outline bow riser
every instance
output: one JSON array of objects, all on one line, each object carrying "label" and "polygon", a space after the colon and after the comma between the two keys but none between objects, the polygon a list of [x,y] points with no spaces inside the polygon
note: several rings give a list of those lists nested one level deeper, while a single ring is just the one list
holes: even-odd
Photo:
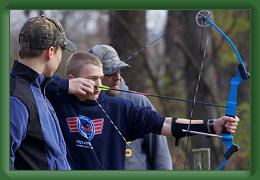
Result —
[{"label": "bow riser", "polygon": [[239,71],[238,70],[236,76],[231,79],[230,84],[231,85],[229,93],[228,98],[227,104],[228,108],[226,108],[225,116],[226,114],[226,116],[235,117],[236,113],[237,101],[237,93],[238,87],[240,84],[242,80],[242,77]]}]

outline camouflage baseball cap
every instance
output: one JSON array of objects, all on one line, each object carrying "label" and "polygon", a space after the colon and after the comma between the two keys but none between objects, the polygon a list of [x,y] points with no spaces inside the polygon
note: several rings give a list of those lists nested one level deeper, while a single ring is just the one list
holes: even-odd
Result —
[{"label": "camouflage baseball cap", "polygon": [[51,47],[56,47],[60,46],[65,49],[69,51],[73,51],[77,50],[77,46],[69,40],[66,37],[65,31],[62,25],[56,19],[45,17],[47,16],[39,16],[31,18],[30,19],[26,21],[21,29],[19,36],[19,41],[20,47],[26,47],[32,49],[45,49]]},{"label": "camouflage baseball cap", "polygon": [[120,60],[120,59],[117,52],[116,51],[112,46],[104,45],[95,45],[88,51],[91,53],[97,56],[101,61],[103,65],[103,68],[104,74],[108,74],[108,75],[112,74],[116,72],[122,68],[126,67],[130,67],[128,64]]}]

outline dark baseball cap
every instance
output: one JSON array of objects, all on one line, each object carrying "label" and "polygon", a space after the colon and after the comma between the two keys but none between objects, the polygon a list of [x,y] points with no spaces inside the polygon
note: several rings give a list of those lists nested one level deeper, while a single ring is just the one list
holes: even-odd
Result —
[{"label": "dark baseball cap", "polygon": [[103,65],[103,68],[104,74],[108,74],[108,75],[112,74],[125,67],[129,67],[130,66],[126,63],[120,60],[120,59],[117,52],[116,51],[112,46],[106,45],[95,45],[88,51],[91,53],[97,56],[101,61]]},{"label": "dark baseball cap", "polygon": [[44,49],[52,47],[56,47],[60,46],[66,50],[70,51],[72,52],[77,50],[77,46],[72,42],[66,38],[65,30],[64,29],[60,22],[55,19],[46,17],[47,16],[38,16],[36,17],[30,18],[30,19],[26,21],[21,29],[19,36],[19,41],[20,47],[26,47],[32,49]]}]

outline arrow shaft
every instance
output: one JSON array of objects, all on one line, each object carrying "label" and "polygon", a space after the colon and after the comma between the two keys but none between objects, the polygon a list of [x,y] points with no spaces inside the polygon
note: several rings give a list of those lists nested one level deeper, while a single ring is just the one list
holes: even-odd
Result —
[{"label": "arrow shaft", "polygon": [[205,132],[194,131],[190,130],[182,129],[182,132],[194,134],[201,135],[209,136],[214,137],[223,138],[223,136],[218,135],[214,134],[204,133]]},{"label": "arrow shaft", "polygon": [[[184,102],[189,102],[187,103],[193,102],[193,100],[187,99],[176,98],[172,97],[166,96],[157,95],[144,92],[134,91],[128,90],[124,90],[118,89],[110,88],[107,90],[111,90],[118,91],[128,93],[143,95],[152,97],[156,97],[158,98],[172,100]],[[195,103],[198,104],[204,105],[217,107],[222,108],[229,108],[226,106],[208,102],[198,101],[196,99]]]}]

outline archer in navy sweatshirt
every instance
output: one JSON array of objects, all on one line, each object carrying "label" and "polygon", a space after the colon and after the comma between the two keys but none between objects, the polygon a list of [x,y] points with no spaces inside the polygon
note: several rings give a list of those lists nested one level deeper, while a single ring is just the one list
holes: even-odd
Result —
[{"label": "archer in navy sweatshirt", "polygon": [[[75,96],[61,93],[59,96],[48,96],[57,114],[64,137],[68,147],[68,159],[72,169],[124,169],[124,156],[126,144],[123,138],[127,141],[131,141],[138,138],[142,137],[149,132],[160,133],[164,120],[159,114],[149,108],[141,108],[135,107],[131,102],[119,98],[109,97],[101,93],[98,99],[98,104],[95,100],[81,101]],[[109,119],[99,106],[101,105],[109,117]],[[110,121],[110,118],[118,129],[117,130]],[[81,123],[83,130],[78,125],[78,121]],[[119,133],[119,130],[122,134],[122,137]]]},{"label": "archer in navy sweatshirt", "polygon": [[72,169],[124,169],[124,164],[126,141],[131,141],[142,137],[146,134],[151,132],[169,136],[173,135],[178,138],[184,137],[191,134],[182,132],[182,129],[187,129],[190,125],[190,130],[211,133],[220,133],[227,121],[226,127],[229,132],[234,132],[236,128],[239,119],[225,116],[214,120],[192,120],[180,118],[162,117],[159,114],[148,107],[139,107],[135,106],[129,101],[114,97],[108,97],[97,88],[92,87],[101,85],[101,80],[103,76],[102,64],[98,58],[90,53],[80,51],[72,54],[67,63],[66,72],[67,78],[71,80],[79,78],[89,79],[90,84],[84,83],[80,87],[86,86],[91,87],[89,92],[87,91],[81,94],[69,95],[71,87],[67,80],[63,80],[55,79],[46,87],[47,95],[53,106],[57,114],[64,138],[67,144],[68,150],[68,159]]}]

